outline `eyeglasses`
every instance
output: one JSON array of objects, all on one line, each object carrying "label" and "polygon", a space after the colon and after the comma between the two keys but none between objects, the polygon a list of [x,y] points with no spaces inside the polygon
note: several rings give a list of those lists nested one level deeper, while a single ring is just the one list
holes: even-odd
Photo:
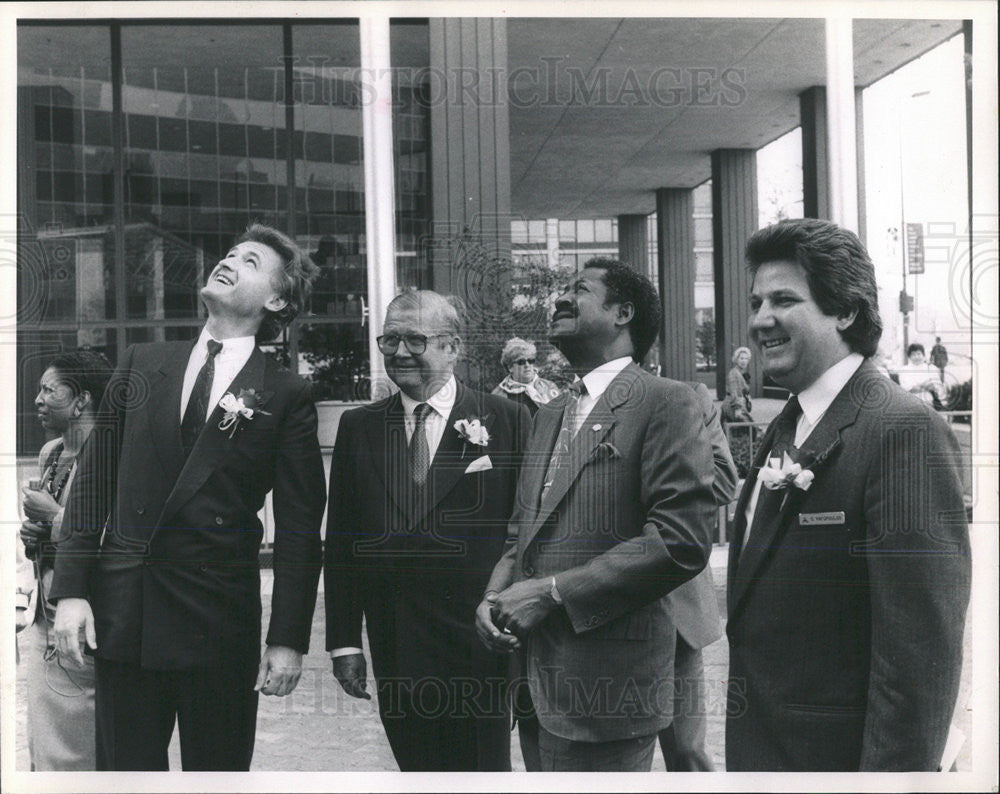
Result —
[{"label": "eyeglasses", "polygon": [[536,362],[536,358],[519,358],[511,363],[521,366],[531,365],[534,366]]},{"label": "eyeglasses", "polygon": [[419,334],[407,334],[402,336],[397,334],[386,334],[376,338],[379,350],[385,355],[394,355],[397,351],[402,340],[411,355],[419,355],[425,352],[428,341],[432,339],[450,337],[452,334],[438,334],[430,336]]}]

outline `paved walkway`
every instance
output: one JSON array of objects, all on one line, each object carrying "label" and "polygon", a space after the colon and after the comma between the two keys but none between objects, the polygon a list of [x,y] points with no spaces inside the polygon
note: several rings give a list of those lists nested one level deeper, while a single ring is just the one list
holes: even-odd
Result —
[{"label": "paved walkway", "polygon": [[[303,676],[296,690],[286,698],[261,697],[253,771],[397,771],[373,701],[360,701],[347,696],[333,678],[329,659],[324,650],[324,612],[322,596],[318,602],[313,624],[312,649],[305,659]],[[707,745],[718,770],[724,770],[724,728],[726,679],[728,667],[728,647],[724,637],[705,649],[708,717]],[[16,764],[19,770],[29,769],[25,730],[25,684],[22,667],[17,675]],[[971,735],[971,710],[964,708],[968,704],[971,673],[971,642],[967,630],[962,690],[960,694],[957,722],[967,737]],[[715,547],[711,561],[721,610],[724,615],[726,547]],[[269,615],[272,578],[269,571],[264,571],[263,584],[265,626]],[[523,762],[515,735],[512,742],[512,763],[515,771],[524,771]],[[959,759],[959,770],[971,770],[970,744],[967,740]],[[180,770],[179,746],[175,735],[170,754],[171,769]],[[653,771],[664,771],[663,758],[657,750],[654,758]],[[369,691],[374,691],[374,682],[369,680]]]}]

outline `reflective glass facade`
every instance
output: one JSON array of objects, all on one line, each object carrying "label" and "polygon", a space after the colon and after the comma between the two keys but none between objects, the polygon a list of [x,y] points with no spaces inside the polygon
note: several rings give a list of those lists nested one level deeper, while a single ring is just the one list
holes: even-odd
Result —
[{"label": "reflective glass facade", "polygon": [[[310,307],[270,347],[283,361],[314,380],[316,399],[367,399],[368,342],[362,323],[367,291],[359,27],[355,20],[315,23],[208,21],[170,24],[147,22],[85,25],[23,22],[18,29],[18,361],[19,451],[35,451],[44,439],[34,417],[33,399],[46,361],[58,351],[89,344],[115,361],[124,347],[135,342],[194,338],[205,320],[198,294],[206,274],[250,222],[259,221],[289,232],[321,268]],[[422,77],[429,59],[426,21],[392,25],[396,191],[397,279],[400,286],[427,284],[425,241],[429,222],[429,114]]]}]

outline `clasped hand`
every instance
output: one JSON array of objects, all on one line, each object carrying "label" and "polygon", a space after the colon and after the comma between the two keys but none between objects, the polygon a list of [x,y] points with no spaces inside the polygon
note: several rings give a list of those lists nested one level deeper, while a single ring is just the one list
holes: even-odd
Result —
[{"label": "clasped hand", "polygon": [[477,634],[486,647],[496,652],[511,652],[519,648],[530,632],[545,619],[556,605],[551,593],[551,582],[547,579],[529,579],[516,583],[499,593],[488,593],[476,609],[476,626]]}]

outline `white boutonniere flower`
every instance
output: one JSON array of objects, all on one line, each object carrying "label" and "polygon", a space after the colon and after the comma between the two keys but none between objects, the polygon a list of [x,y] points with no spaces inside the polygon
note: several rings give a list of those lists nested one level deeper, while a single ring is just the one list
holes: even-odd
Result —
[{"label": "white boutonniere flower", "polygon": [[815,476],[813,471],[804,468],[798,463],[793,462],[787,452],[785,452],[780,463],[777,458],[770,458],[767,465],[761,468],[758,476],[765,487],[772,490],[785,489],[791,484],[805,492],[809,489]]},{"label": "white boutonniere flower", "polygon": [[251,421],[255,413],[268,414],[259,407],[262,403],[261,396],[253,389],[243,389],[236,397],[229,391],[220,399],[219,405],[225,413],[218,426],[221,431],[229,431],[229,437],[232,438],[241,425],[242,420]]},{"label": "white boutonniere flower", "polygon": [[477,446],[486,447],[491,438],[489,432],[479,419],[475,418],[458,420],[453,426],[460,436],[465,442],[473,444]]}]

